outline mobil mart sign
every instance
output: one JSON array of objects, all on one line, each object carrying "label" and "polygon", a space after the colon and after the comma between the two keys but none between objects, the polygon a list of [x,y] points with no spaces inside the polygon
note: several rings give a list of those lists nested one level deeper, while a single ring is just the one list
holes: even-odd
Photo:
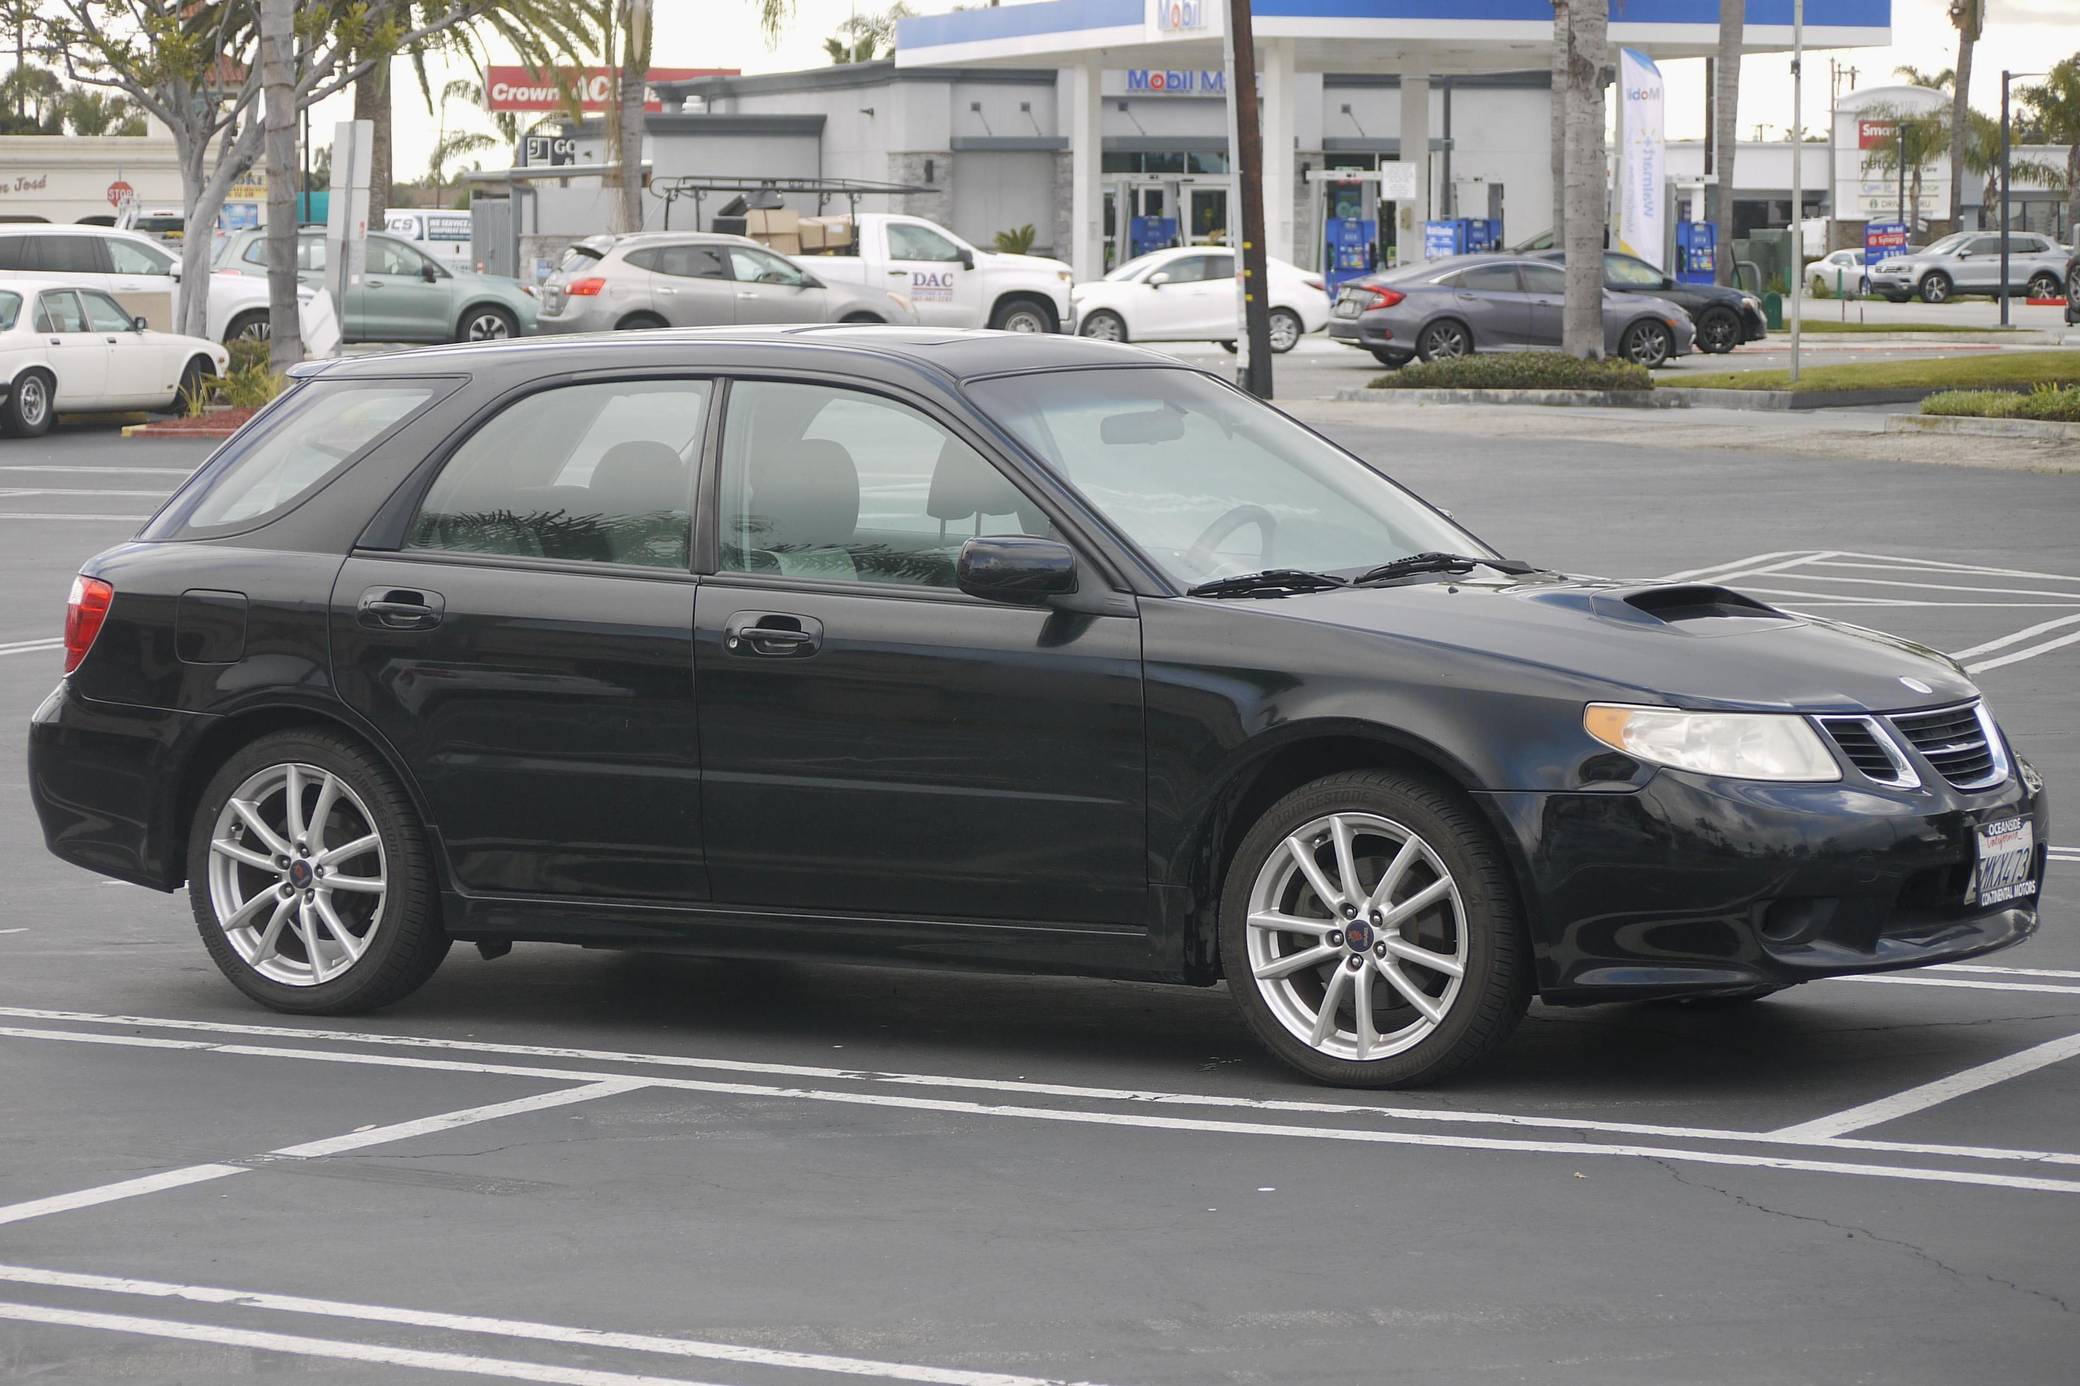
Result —
[{"label": "mobil mart sign", "polygon": [[[535,68],[523,65],[491,65],[486,72],[486,109],[493,111],[554,111],[567,109],[573,98],[581,111],[601,111],[618,101],[619,67],[571,67]],[[648,68],[645,81],[652,83],[718,76],[739,76],[739,68],[662,68]],[[662,108],[659,102],[647,101],[645,109],[655,112]]]}]

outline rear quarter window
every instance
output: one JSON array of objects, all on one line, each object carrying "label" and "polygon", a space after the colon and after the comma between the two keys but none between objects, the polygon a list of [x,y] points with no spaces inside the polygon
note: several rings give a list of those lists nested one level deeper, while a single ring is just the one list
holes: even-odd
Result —
[{"label": "rear quarter window", "polygon": [[191,478],[139,535],[148,541],[204,537],[248,531],[292,510],[452,386],[447,379],[420,380],[310,381],[279,402],[260,421],[252,436],[236,439]]}]

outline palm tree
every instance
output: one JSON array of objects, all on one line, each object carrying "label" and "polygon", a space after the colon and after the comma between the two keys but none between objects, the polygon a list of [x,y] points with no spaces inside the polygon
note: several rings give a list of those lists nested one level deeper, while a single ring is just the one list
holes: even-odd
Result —
[{"label": "palm tree", "polygon": [[1720,0],[1718,49],[1714,65],[1714,117],[1711,137],[1714,182],[1711,194],[1711,219],[1717,227],[1716,279],[1722,285],[1731,285],[1734,269],[1734,175],[1738,136],[1738,103],[1745,24],[1746,0]]},{"label": "palm tree", "polygon": [[1955,79],[1955,71],[1949,68],[1932,71],[1920,69],[1910,64],[1905,64],[1895,67],[1895,74],[1910,84],[1940,91],[1947,91],[1951,89]]},{"label": "palm tree", "polygon": [[1566,112],[1568,138],[1564,260],[1566,277],[1563,314],[1563,350],[1589,360],[1603,356],[1603,250],[1608,211],[1605,145],[1604,67],[1608,56],[1609,0],[1570,0],[1568,18]]},{"label": "palm tree", "polygon": [[2022,91],[2023,107],[2048,143],[2065,144],[2068,148],[2065,177],[2068,200],[2068,234],[2080,227],[2080,52],[2056,64],[2043,81]]},{"label": "palm tree", "polygon": [[438,123],[435,143],[429,157],[427,182],[429,207],[438,206],[446,178],[447,165],[459,159],[496,148],[499,142],[490,135],[474,131],[448,129],[446,117],[448,104],[456,99],[474,105],[481,105],[482,85],[467,79],[453,79],[444,86],[437,108]]},{"label": "palm tree", "polygon": [[881,55],[883,49],[893,52],[896,21],[913,16],[913,11],[902,0],[898,1],[880,14],[853,14],[840,24],[837,34],[824,40],[825,50],[834,64],[843,65],[870,61]]},{"label": "palm tree", "polygon": [[[1998,120],[1968,107],[1966,137],[1964,144],[1964,170],[1984,178],[1982,208],[1991,209],[1997,219],[2000,194],[2001,134]],[[2055,166],[2032,158],[2015,158],[2010,154],[2010,181],[2032,186],[2061,189],[2066,185],[2063,171]]]},{"label": "palm tree", "polygon": [[125,97],[88,89],[74,88],[66,91],[59,104],[59,112],[65,126],[72,134],[85,137],[100,136],[121,136],[138,137],[147,134],[146,117],[141,109]]},{"label": "palm tree", "polygon": [[0,127],[6,133],[39,134],[57,134],[60,128],[60,114],[65,93],[64,84],[55,73],[33,66],[19,66],[0,81],[0,105],[4,105],[5,118]]}]

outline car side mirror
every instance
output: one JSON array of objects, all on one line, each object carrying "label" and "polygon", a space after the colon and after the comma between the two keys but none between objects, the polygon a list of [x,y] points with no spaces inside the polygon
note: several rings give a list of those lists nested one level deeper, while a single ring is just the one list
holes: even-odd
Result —
[{"label": "car side mirror", "polygon": [[975,254],[970,250],[964,249],[960,251],[959,260],[964,269],[973,270],[976,265]]},{"label": "car side mirror", "polygon": [[1664,291],[1675,288],[1675,281],[1673,277],[1664,275],[1661,279],[1660,286]]},{"label": "car side mirror", "polygon": [[439,277],[439,272],[434,266],[428,264],[422,266],[421,275],[424,281],[429,284],[437,282]]},{"label": "car side mirror", "polygon": [[132,326],[134,331],[142,333],[149,329],[147,320],[144,316],[140,315],[132,318]]},{"label": "car side mirror", "polygon": [[1151,288],[1159,288],[1171,281],[1171,275],[1166,271],[1159,271],[1149,276],[1147,282]]},{"label": "car side mirror", "polygon": [[1059,541],[1028,536],[971,537],[962,544],[956,562],[957,587],[966,594],[993,601],[1024,605],[1038,604],[1051,597],[1075,593],[1079,587],[1074,551]]}]

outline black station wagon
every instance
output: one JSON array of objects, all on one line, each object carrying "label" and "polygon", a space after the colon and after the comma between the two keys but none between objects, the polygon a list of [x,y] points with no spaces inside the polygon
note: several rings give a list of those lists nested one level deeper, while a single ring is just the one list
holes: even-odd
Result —
[{"label": "black station wagon", "polygon": [[1137,349],[1066,338],[875,328],[817,328],[508,343],[319,365],[196,471],[137,536],[82,569],[66,621],[66,677],[34,715],[30,779],[51,850],[91,870],[189,896],[206,947],[233,984],[264,1005],[305,1015],[363,1010],[405,997],[464,939],[494,957],[517,940],[1070,973],[1228,986],[1251,1029],[1280,1057],[1319,1080],[1371,1086],[1435,1080],[1501,1043],[1528,1004],[1690,996],[1746,999],[1817,977],[1959,959],[2015,943],[2034,929],[2046,838],[2042,788],[1953,660],[1915,644],[1776,609],[1720,587],[1572,579],[1500,555],[1363,461],[1214,377]]}]

